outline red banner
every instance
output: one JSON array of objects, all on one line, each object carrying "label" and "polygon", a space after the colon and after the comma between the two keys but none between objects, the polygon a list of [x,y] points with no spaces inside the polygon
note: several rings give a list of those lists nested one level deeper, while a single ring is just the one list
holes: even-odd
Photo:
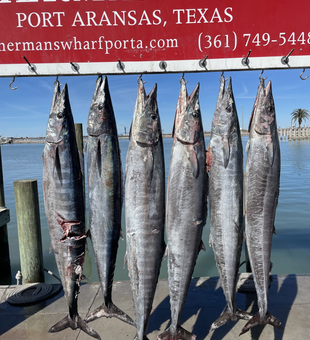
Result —
[{"label": "red banner", "polygon": [[[310,43],[310,28],[307,23],[310,10],[310,2],[305,0],[291,2],[287,0],[275,1],[266,0],[245,2],[234,0],[211,1],[199,0],[193,1],[185,0],[6,0],[0,0],[0,75],[30,75],[35,69],[28,68],[24,56],[33,65],[38,74],[58,74],[79,72],[83,74],[97,73],[96,68],[106,68],[107,73],[128,72],[134,73],[172,71],[170,72],[228,69],[294,67],[309,67]],[[18,67],[14,73],[11,65],[22,64],[24,68]],[[69,65],[70,60],[75,65],[75,69]],[[159,64],[160,60],[167,63]],[[118,64],[119,59],[124,64]]]}]

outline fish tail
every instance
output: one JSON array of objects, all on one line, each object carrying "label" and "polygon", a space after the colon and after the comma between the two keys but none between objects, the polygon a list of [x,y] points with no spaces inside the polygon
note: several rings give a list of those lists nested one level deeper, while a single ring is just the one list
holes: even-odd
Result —
[{"label": "fish tail", "polygon": [[51,333],[58,332],[70,327],[71,329],[75,330],[79,328],[89,335],[97,339],[101,340],[101,338],[97,332],[95,331],[78,315],[75,317],[75,321],[71,319],[71,318],[68,314],[66,317],[61,320],[49,329],[49,333]]},{"label": "fish tail", "polygon": [[109,307],[108,307],[103,304],[91,313],[84,321],[89,322],[97,319],[103,316],[108,318],[115,317],[133,326],[136,326],[135,322],[125,313],[112,303],[111,302]]},{"label": "fish tail", "polygon": [[228,311],[226,311],[220,315],[220,317],[214,322],[212,324],[210,328],[210,332],[211,332],[218,328],[227,323],[227,321],[236,321],[240,319],[246,320],[250,320],[253,316],[252,314],[248,313],[237,308],[234,314]]},{"label": "fish tail", "polygon": [[[135,340],[140,340],[140,339],[137,334],[134,339]],[[150,339],[146,337],[148,336],[144,336],[142,340],[148,340]]]},{"label": "fish tail", "polygon": [[195,340],[197,336],[189,332],[183,328],[179,325],[178,325],[175,333],[171,333],[169,328],[165,331],[159,335],[157,336],[157,340]]},{"label": "fish tail", "polygon": [[241,335],[245,333],[249,330],[257,325],[264,325],[269,324],[281,330],[282,332],[282,329],[281,322],[274,316],[269,312],[267,311],[266,315],[265,316],[261,322],[260,315],[259,313],[258,313],[251,318],[243,328],[240,334],[238,335]]}]

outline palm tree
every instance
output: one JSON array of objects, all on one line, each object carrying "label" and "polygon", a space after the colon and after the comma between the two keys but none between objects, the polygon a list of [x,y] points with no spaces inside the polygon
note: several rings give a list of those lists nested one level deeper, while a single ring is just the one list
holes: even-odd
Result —
[{"label": "palm tree", "polygon": [[296,109],[291,113],[292,117],[292,121],[296,122],[297,121],[298,121],[299,127],[299,129],[301,125],[303,120],[305,120],[309,119],[309,115],[308,110],[299,108],[300,109]]}]

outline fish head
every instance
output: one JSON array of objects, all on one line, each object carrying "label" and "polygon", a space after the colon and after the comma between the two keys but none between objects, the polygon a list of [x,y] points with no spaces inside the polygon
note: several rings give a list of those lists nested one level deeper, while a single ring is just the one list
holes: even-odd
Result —
[{"label": "fish head", "polygon": [[238,120],[236,106],[232,89],[232,82],[230,77],[226,90],[224,89],[223,82],[226,80],[221,80],[220,91],[212,123],[212,132],[216,134],[224,136],[228,136],[238,124]]},{"label": "fish head", "polygon": [[99,136],[103,134],[114,134],[116,128],[116,124],[114,114],[111,98],[108,85],[108,81],[107,77],[102,78],[102,76],[99,76],[96,82],[96,87],[93,96],[90,108],[88,119],[87,131],[90,136]]},{"label": "fish head", "polygon": [[258,99],[257,107],[256,112],[253,118],[254,120],[254,126],[255,132],[261,135],[270,135],[276,130],[276,126],[275,107],[272,91],[271,81],[269,81],[266,88],[262,87],[260,95]]},{"label": "fish head", "polygon": [[60,85],[58,81],[55,87],[55,89],[50,113],[47,127],[46,136],[46,141],[50,143],[58,143],[67,138],[70,131],[74,125],[68,93],[68,88],[66,83],[61,93],[60,90]]},{"label": "fish head", "polygon": [[146,96],[144,85],[142,79],[140,79],[137,99],[133,121],[131,133],[134,139],[139,145],[144,146],[150,146],[154,145],[158,142],[161,132],[161,128],[157,102],[157,84],[155,84],[152,90],[148,96]]},{"label": "fish head", "polygon": [[199,100],[199,82],[188,99],[187,104],[185,108],[182,113],[178,117],[177,121],[175,121],[176,126],[175,127],[175,135],[179,141],[185,143],[194,144],[200,140],[201,136],[201,132],[203,131],[201,114]]}]

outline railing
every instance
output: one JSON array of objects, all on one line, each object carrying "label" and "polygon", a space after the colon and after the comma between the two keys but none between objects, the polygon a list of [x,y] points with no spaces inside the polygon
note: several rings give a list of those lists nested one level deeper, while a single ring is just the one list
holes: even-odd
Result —
[{"label": "railing", "polygon": [[290,127],[288,128],[278,129],[278,133],[280,140],[286,141],[295,140],[306,139],[310,139],[310,127],[302,127],[298,128]]}]

